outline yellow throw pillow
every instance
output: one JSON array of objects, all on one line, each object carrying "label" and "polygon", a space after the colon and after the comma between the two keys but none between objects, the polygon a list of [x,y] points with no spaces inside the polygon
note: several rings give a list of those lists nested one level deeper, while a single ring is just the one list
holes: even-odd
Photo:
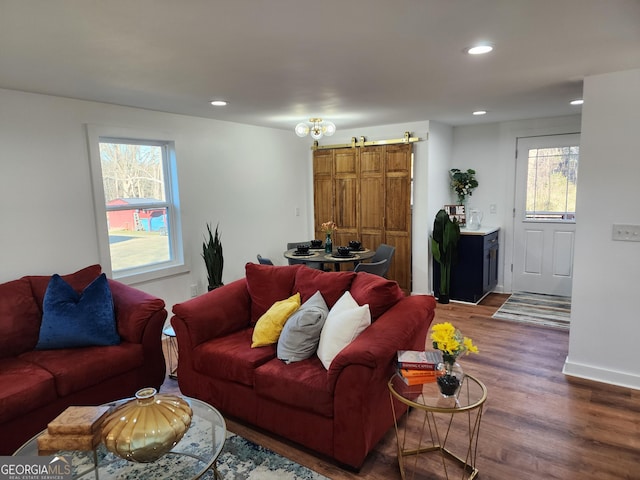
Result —
[{"label": "yellow throw pillow", "polygon": [[252,338],[252,343],[251,348],[270,345],[277,343],[280,335],[285,324],[288,319],[301,305],[300,294],[299,292],[287,299],[276,302],[260,317],[255,326]]}]

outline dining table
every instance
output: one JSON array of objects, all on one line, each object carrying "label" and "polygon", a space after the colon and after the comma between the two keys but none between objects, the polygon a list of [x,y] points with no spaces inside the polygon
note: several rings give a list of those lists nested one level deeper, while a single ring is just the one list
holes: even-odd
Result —
[{"label": "dining table", "polygon": [[371,259],[375,255],[375,251],[366,248],[362,248],[358,250],[351,250],[348,255],[340,255],[336,249],[329,253],[325,252],[324,248],[315,249],[311,248],[308,252],[304,253],[299,252],[295,247],[284,252],[284,257],[288,259],[292,259],[302,263],[320,263],[332,265],[335,271],[340,271],[343,264],[352,264],[354,266],[363,261]]}]

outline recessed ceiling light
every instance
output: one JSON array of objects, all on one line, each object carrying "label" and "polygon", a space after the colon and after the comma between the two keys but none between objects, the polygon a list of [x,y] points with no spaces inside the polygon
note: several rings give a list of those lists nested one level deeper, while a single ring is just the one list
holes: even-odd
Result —
[{"label": "recessed ceiling light", "polygon": [[471,113],[474,115],[479,116],[487,114],[487,111],[483,110],[478,110]]},{"label": "recessed ceiling light", "polygon": [[584,102],[584,100],[582,99],[577,99],[570,102],[571,105],[582,105]]},{"label": "recessed ceiling light", "polygon": [[480,44],[466,49],[466,53],[470,54],[471,55],[479,55],[488,53],[492,51],[493,50],[493,46],[489,44]]},{"label": "recessed ceiling light", "polygon": [[214,106],[225,106],[229,103],[227,101],[221,100],[214,100],[209,103]]}]

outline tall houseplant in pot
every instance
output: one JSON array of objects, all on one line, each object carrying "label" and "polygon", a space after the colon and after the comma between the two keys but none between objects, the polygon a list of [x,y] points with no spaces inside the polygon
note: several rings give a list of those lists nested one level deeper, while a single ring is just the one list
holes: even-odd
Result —
[{"label": "tall houseplant in pot", "polygon": [[432,252],[433,257],[440,265],[440,273],[439,294],[438,299],[439,303],[449,303],[451,267],[457,259],[457,247],[460,236],[460,227],[456,219],[452,221],[445,210],[441,209],[437,213],[435,218],[431,240]]},{"label": "tall houseplant in pot", "polygon": [[208,238],[206,236],[203,245],[203,249],[202,256],[205,262],[208,280],[208,290],[210,291],[223,285],[222,276],[224,262],[223,255],[223,250],[221,242],[221,237],[218,232],[218,226],[216,226],[215,233],[213,233],[209,224],[207,224]]}]

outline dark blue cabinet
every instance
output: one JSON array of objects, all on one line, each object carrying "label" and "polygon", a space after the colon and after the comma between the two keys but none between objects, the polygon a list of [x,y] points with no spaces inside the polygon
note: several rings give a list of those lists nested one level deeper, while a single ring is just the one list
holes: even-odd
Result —
[{"label": "dark blue cabinet", "polygon": [[[485,231],[462,231],[458,246],[458,261],[452,268],[451,274],[450,299],[473,303],[477,303],[497,286],[498,276],[499,229],[490,229]],[[439,291],[440,265],[433,261],[433,275],[434,295],[438,297]]]}]

